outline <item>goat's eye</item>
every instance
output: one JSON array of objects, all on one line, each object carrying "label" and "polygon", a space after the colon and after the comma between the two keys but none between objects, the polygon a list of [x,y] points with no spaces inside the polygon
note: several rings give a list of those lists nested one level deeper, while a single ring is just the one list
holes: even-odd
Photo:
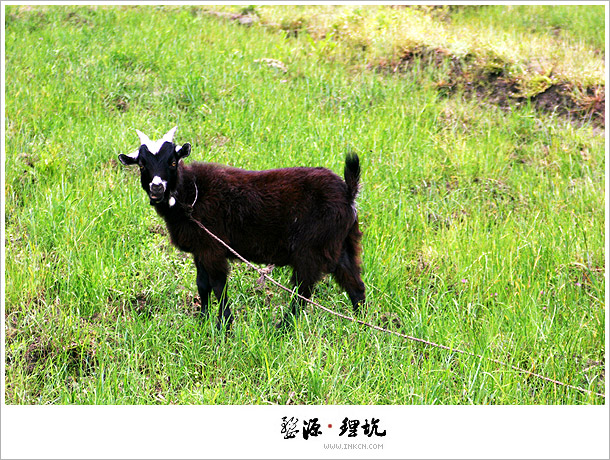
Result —
[{"label": "goat's eye", "polygon": [[145,169],[144,168],[144,165],[143,164],[139,164],[140,171],[141,170]]},{"label": "goat's eye", "polygon": [[171,164],[171,167],[176,167],[177,163],[176,164],[176,160],[173,160]]}]

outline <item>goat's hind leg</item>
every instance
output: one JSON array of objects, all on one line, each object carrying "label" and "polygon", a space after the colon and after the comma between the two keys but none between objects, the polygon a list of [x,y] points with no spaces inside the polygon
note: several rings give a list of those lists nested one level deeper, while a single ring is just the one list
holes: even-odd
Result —
[{"label": "goat's hind leg", "polygon": [[353,307],[354,312],[358,313],[361,304],[365,303],[365,287],[360,275],[360,270],[359,265],[355,257],[350,256],[347,251],[343,251],[341,255],[338,263],[333,273],[333,275],[338,284],[347,292]]},{"label": "goat's hind leg", "polygon": [[303,270],[297,273],[297,269],[294,269],[292,279],[293,286],[297,286],[297,292],[302,297],[293,296],[290,306],[290,311],[286,313],[281,321],[275,325],[277,329],[283,329],[290,325],[299,315],[301,310],[306,306],[307,302],[301,297],[308,299],[311,297],[315,283],[319,280],[321,275],[319,272],[312,270],[307,271]]}]

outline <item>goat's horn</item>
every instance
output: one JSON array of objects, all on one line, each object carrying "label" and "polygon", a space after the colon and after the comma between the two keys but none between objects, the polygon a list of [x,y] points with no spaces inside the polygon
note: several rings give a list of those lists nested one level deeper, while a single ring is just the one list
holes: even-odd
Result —
[{"label": "goat's horn", "polygon": [[162,139],[163,141],[172,143],[175,132],[177,128],[177,126],[176,126],[173,128],[164,135]]},{"label": "goat's horn", "polygon": [[136,132],[140,140],[141,145],[146,145],[151,143],[151,141],[147,135],[136,129]]}]

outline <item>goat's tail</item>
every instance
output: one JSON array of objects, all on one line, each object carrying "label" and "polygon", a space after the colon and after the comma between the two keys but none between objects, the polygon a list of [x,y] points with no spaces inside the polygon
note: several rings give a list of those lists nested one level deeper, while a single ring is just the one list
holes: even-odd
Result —
[{"label": "goat's tail", "polygon": [[360,170],[359,158],[356,154],[350,153],[346,157],[344,171],[344,175],[345,181],[347,185],[348,195],[349,200],[353,203],[355,200],[359,190]]}]

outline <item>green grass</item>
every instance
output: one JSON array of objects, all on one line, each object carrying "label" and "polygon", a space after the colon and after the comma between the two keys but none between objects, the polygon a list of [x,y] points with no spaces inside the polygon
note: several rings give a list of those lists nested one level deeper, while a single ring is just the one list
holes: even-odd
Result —
[{"label": "green grass", "polygon": [[[546,383],[489,362],[422,346],[349,323],[309,307],[289,333],[275,335],[272,325],[291,299],[273,288],[256,289],[256,274],[235,263],[229,285],[229,296],[238,315],[229,336],[216,333],[213,320],[203,323],[195,318],[195,270],[190,257],[174,249],[140,187],[137,171],[120,166],[115,157],[137,147],[136,127],[153,137],[178,124],[177,141],[193,143],[190,161],[214,161],[251,169],[291,166],[325,166],[340,173],[347,150],[360,154],[363,172],[359,209],[363,232],[363,265],[369,300],[360,318],[414,336],[495,358],[603,394],[605,361],[604,136],[587,124],[574,125],[526,106],[503,110],[455,94],[445,98],[432,84],[444,74],[443,66],[414,65],[401,74],[377,73],[343,59],[327,59],[321,41],[313,41],[305,34],[289,38],[260,26],[247,27],[207,14],[198,7],[6,7],[5,298],[5,397],[8,404],[512,404],[603,404],[605,399]],[[349,299],[328,279],[317,286],[315,300],[349,315]],[[271,275],[287,284],[289,269],[275,269]],[[287,72],[260,61],[266,57],[284,62]]]},{"label": "green grass", "polygon": [[570,43],[583,43],[603,53],[605,46],[605,22],[604,5],[593,5],[514,5],[508,6],[489,5],[467,8],[456,8],[451,17],[451,21],[456,24],[465,24],[471,27],[490,27],[502,31],[511,30],[529,34],[542,35],[552,34],[564,41]]}]

